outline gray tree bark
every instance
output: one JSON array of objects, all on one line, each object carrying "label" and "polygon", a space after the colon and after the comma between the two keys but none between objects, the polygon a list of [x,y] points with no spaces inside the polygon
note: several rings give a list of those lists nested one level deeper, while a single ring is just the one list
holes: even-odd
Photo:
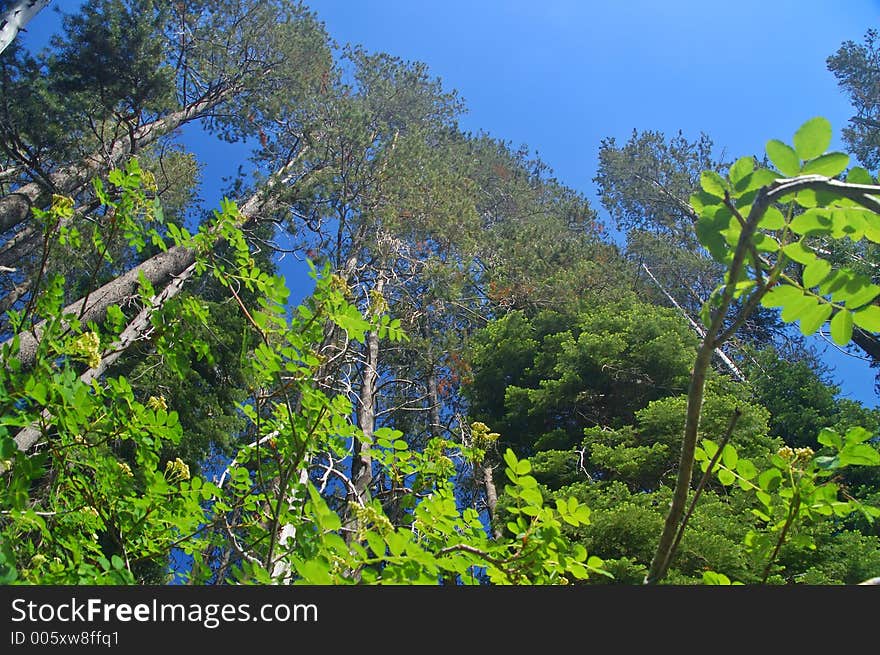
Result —
[{"label": "gray tree bark", "polygon": [[[7,231],[28,219],[32,207],[45,205],[52,193],[67,195],[74,193],[94,177],[119,164],[130,155],[184,124],[200,117],[234,93],[234,87],[221,87],[211,91],[198,100],[177,111],[171,113],[139,127],[130,135],[117,139],[106,149],[95,151],[78,162],[63,167],[49,176],[49,185],[33,182],[25,184],[0,199],[0,233]],[[27,235],[20,235],[18,240],[27,242]]]}]

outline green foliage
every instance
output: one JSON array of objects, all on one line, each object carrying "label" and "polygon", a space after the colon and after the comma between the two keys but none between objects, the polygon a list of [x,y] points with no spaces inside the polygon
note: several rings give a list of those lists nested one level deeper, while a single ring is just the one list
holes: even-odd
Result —
[{"label": "green foliage", "polygon": [[[113,340],[125,323],[122,313],[113,311],[101,336],[71,316],[61,316],[64,279],[54,276],[37,302],[37,315],[45,319],[35,365],[25,370],[17,358],[18,338],[4,345],[0,391],[0,449],[4,472],[0,511],[1,573],[4,581],[31,584],[128,584],[141,582],[176,548],[193,558],[190,579],[198,583],[214,578],[241,583],[436,583],[446,580],[477,584],[484,577],[494,584],[563,583],[603,572],[602,561],[566,539],[562,527],[589,524],[589,509],[572,498],[546,506],[528,462],[506,451],[507,494],[512,498],[509,539],[491,539],[476,510],[459,508],[454,495],[455,458],[467,456],[455,442],[434,438],[423,451],[410,450],[400,431],[378,428],[368,443],[377,471],[412,485],[401,524],[393,525],[379,502],[367,500],[352,508],[358,519],[356,535],[343,533],[340,511],[328,505],[326,483],[299,474],[324,453],[344,458],[351,438],[367,439],[352,422],[352,400],[321,385],[327,361],[320,351],[327,324],[333,324],[358,341],[371,331],[392,342],[406,338],[399,325],[377,305],[364,317],[346,300],[346,286],[328,270],[313,270],[315,292],[290,314],[285,306],[289,293],[282,279],[259,270],[237,225],[238,210],[228,202],[195,237],[178,230],[172,237],[199,250],[199,264],[232,296],[256,335],[244,376],[252,392],[238,407],[254,440],[239,450],[216,483],[194,475],[185,460],[162,456],[184,437],[179,415],[162,394],[138,401],[130,381],[120,374],[85,383],[79,376],[80,363],[100,364],[102,340]],[[165,365],[184,372],[180,357],[190,348],[210,360],[213,354],[195,345],[208,311],[191,297],[173,309],[178,318],[155,343]],[[117,202],[103,196],[126,226],[143,202],[141,184],[133,170],[111,172],[113,183],[131,191],[131,202]],[[13,437],[17,429],[33,425],[41,431],[43,444],[38,454],[20,452]],[[221,235],[230,251],[221,262],[208,246],[208,235]],[[241,557],[215,571],[211,556],[232,547]],[[45,218],[57,221],[70,207],[59,201]],[[254,295],[253,305],[247,308],[236,288]],[[14,327],[19,330],[22,316],[12,315]]]},{"label": "green foliage", "polygon": [[[767,143],[767,156],[782,174],[796,177],[790,182],[771,169],[731,168],[727,180],[709,171],[701,180],[702,191],[690,199],[699,217],[698,230],[702,244],[728,269],[724,281],[705,305],[703,316],[713,346],[726,338],[718,335],[719,317],[725,315],[733,299],[743,303],[736,320],[742,321],[759,302],[766,307],[778,307],[785,322],[799,321],[802,334],[809,336],[830,318],[830,334],[838,345],[847,345],[853,335],[853,323],[873,332],[880,328],[872,319],[877,308],[872,303],[880,290],[870,279],[846,267],[835,267],[815,248],[813,237],[876,241],[877,203],[865,190],[874,181],[864,169],[853,169],[847,178],[861,185],[835,184],[828,179],[844,171],[850,158],[842,153],[824,153],[831,141],[831,125],[821,116],[805,122],[794,135],[794,149],[776,140]],[[833,517],[840,519],[858,510],[871,522],[880,514],[880,508],[862,503],[838,488],[839,470],[853,466],[878,466],[880,454],[869,442],[873,434],[862,427],[850,427],[843,436],[827,426],[815,438],[827,451],[816,455],[808,445],[794,449],[786,445],[768,458],[769,466],[759,467],[741,456],[734,446],[703,438],[693,453],[705,473],[713,472],[723,486],[736,485],[755,496],[756,504],[751,511],[764,525],[748,532],[744,542],[749,552],[765,563],[761,580],[769,581],[783,545],[812,549],[817,547],[808,529],[811,524]]]},{"label": "green foliage", "polygon": [[530,319],[520,312],[511,312],[474,336],[468,361],[475,374],[465,390],[471,403],[470,415],[497,428],[506,442],[525,453],[549,449],[564,450],[581,441],[584,427],[623,425],[652,400],[685,391],[694,337],[676,314],[669,310],[631,301],[618,304],[598,305],[570,317],[554,312],[543,312]]}]

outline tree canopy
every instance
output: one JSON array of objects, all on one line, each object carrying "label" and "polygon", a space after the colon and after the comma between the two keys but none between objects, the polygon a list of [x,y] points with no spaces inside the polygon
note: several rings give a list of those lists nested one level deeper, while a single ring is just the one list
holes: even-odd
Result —
[{"label": "tree canopy", "polygon": [[[880,362],[877,251],[880,236],[873,71],[876,34],[869,30],[864,44],[845,43],[827,62],[854,104],[855,116],[843,135],[853,155],[830,151],[832,125],[812,117],[785,141],[768,136],[765,152],[728,161],[714,153],[710,137],[635,130],[624,145],[607,137],[596,154],[599,206],[555,177],[551,166],[528,148],[459,127],[466,103],[420,63],[351,45],[339,46],[306,4],[290,0],[231,2],[100,0],[64,17],[61,31],[42,51],[30,51],[12,38],[0,55],[0,505],[0,582],[7,584],[617,584],[852,584],[880,575],[880,411],[842,397],[806,339],[824,328],[839,347]],[[197,190],[204,163],[185,147],[178,130],[195,123],[208,135],[252,148],[244,173],[203,211]],[[296,258],[310,274],[305,299],[293,303],[284,258]]]}]

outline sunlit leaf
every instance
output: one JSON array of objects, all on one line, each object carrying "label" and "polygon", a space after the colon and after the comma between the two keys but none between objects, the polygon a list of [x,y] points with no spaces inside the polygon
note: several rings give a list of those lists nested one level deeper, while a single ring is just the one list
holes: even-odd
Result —
[{"label": "sunlit leaf", "polygon": [[825,117],[814,117],[803,124],[796,132],[793,139],[793,144],[798,157],[803,160],[809,160],[817,157],[826,151],[830,145],[832,137],[832,128],[830,123]]}]

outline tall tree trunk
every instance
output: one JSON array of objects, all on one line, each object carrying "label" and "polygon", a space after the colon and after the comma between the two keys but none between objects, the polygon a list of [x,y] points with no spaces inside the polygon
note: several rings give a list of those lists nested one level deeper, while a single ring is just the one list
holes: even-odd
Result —
[{"label": "tall tree trunk", "polygon": [[486,501],[489,514],[490,525],[493,525],[492,529],[493,537],[497,540],[502,537],[502,531],[500,526],[496,524],[496,511],[498,499],[496,486],[494,482],[493,469],[490,463],[484,459],[479,468],[482,474],[483,480],[482,480],[486,495]]},{"label": "tall tree trunk", "polygon": [[38,13],[43,9],[50,4],[51,0],[18,0],[6,13],[0,20],[0,54],[12,43],[18,34],[34,17]]},{"label": "tall tree trunk", "polygon": [[24,184],[0,199],[0,233],[5,232],[28,219],[32,206],[41,207],[47,203],[51,193],[71,195],[96,176],[119,164],[132,154],[186,123],[204,115],[223,100],[234,94],[235,87],[224,86],[213,89],[185,107],[139,127],[131,134],[115,140],[107,149],[99,149],[77,162],[63,167],[48,177],[49,186],[36,182]]},{"label": "tall tree trunk", "polygon": [[[375,427],[375,394],[378,377],[379,355],[379,339],[377,331],[368,331],[365,340],[366,359],[359,392],[358,425],[363,435],[363,440],[355,439],[351,468],[351,479],[353,488],[350,494],[350,502],[360,504],[369,500],[369,488],[372,481],[372,460],[369,452]],[[376,293],[381,295],[384,285],[384,279],[380,275],[375,288]]]},{"label": "tall tree trunk", "polygon": [[[175,246],[150,258],[131,270],[64,308],[63,314],[74,314],[84,324],[90,321],[100,322],[104,319],[107,309],[112,305],[117,305],[126,299],[137,294],[141,274],[154,286],[162,287],[175,275],[179,275],[195,262],[196,256],[195,251],[181,246]],[[20,346],[18,356],[23,368],[30,368],[34,363],[45,325],[45,321],[18,335]],[[8,339],[3,345],[10,343],[12,339]]]},{"label": "tall tree trunk", "polygon": [[[102,322],[109,306],[118,304],[137,293],[140,276],[144,276],[153,286],[164,286],[174,277],[180,275],[196,261],[196,252],[183,246],[175,246],[150,258],[118,277],[64,308],[63,314],[72,313],[84,323],[91,321]],[[45,323],[44,321],[17,335],[20,343],[18,357],[24,370],[33,366]],[[263,191],[257,191],[239,209],[240,217],[238,227],[245,227],[261,213],[274,206],[274,198]],[[274,185],[283,185],[288,179],[291,162],[277,172],[264,191],[270,191]],[[10,344],[13,337],[2,343],[0,347]]]},{"label": "tall tree trunk", "polygon": [[853,332],[852,340],[857,345],[872,359],[874,364],[880,363],[880,338],[866,331],[857,328]]},{"label": "tall tree trunk", "polygon": [[[79,377],[84,383],[88,384],[102,376],[110,366],[116,362],[129,346],[144,336],[151,326],[150,318],[163,304],[180,293],[186,280],[192,275],[195,269],[195,264],[191,264],[179,275],[174,278],[162,292],[153,297],[123,331],[116,342],[108,349],[97,366],[89,369]],[[26,452],[38,441],[42,433],[39,429],[32,425],[21,430],[14,439],[20,451]],[[44,409],[43,415],[48,419],[49,415]]]},{"label": "tall tree trunk", "polygon": [[442,437],[442,432],[440,418],[440,403],[437,372],[432,358],[429,368],[427,379],[427,388],[429,408],[429,432],[432,437]]}]

